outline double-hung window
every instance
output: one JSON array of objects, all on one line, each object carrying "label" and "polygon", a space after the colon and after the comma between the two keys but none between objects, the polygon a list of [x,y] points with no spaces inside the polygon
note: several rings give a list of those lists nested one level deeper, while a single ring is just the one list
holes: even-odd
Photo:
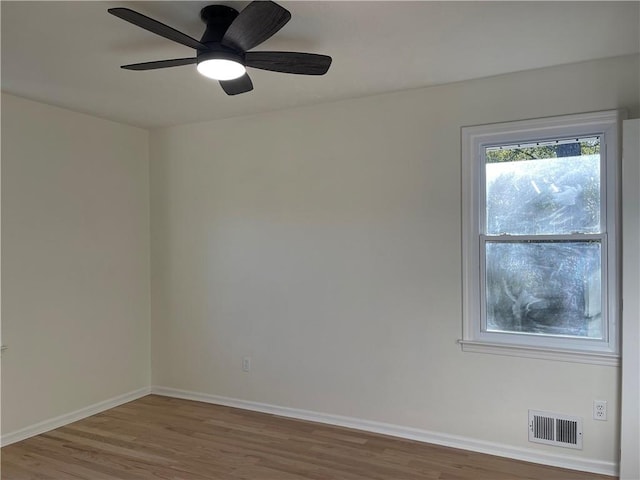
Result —
[{"label": "double-hung window", "polygon": [[614,365],[618,363],[619,274],[617,234],[619,213],[618,148],[621,111],[610,111],[462,128],[463,245],[463,350]]}]

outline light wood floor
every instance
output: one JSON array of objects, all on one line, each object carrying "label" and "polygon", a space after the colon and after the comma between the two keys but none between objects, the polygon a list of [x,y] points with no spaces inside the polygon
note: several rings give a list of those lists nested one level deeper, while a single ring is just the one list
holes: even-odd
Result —
[{"label": "light wood floor", "polygon": [[418,480],[612,480],[608,477],[559,469],[357,431],[202,403],[151,395],[69,425],[2,448],[2,480],[77,480],[119,480],[140,479],[205,480],[225,479],[234,480]]}]

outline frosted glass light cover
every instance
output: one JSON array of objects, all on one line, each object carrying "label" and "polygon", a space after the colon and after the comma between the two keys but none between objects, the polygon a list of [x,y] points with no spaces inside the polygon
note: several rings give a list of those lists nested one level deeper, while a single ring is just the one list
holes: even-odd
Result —
[{"label": "frosted glass light cover", "polygon": [[245,74],[246,70],[242,64],[231,60],[223,59],[209,59],[198,63],[197,68],[198,72],[207,77],[217,80],[232,80],[240,77]]}]

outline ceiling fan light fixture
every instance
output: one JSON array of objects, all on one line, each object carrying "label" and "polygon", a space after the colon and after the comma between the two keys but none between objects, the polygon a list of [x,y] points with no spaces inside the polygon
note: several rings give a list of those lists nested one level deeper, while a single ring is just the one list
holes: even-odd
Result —
[{"label": "ceiling fan light fixture", "polygon": [[236,61],[223,58],[211,58],[199,62],[197,65],[197,69],[200,74],[209,78],[223,81],[236,79],[244,75],[246,72],[245,66]]}]

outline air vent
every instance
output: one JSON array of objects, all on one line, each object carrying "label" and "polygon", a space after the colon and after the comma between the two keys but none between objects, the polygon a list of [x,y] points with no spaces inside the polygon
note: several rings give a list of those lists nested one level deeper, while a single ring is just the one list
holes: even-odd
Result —
[{"label": "air vent", "polygon": [[547,412],[529,410],[529,433],[528,438],[530,442],[540,443],[544,444],[576,449],[582,449],[582,439],[583,435],[582,422],[582,418]]}]

